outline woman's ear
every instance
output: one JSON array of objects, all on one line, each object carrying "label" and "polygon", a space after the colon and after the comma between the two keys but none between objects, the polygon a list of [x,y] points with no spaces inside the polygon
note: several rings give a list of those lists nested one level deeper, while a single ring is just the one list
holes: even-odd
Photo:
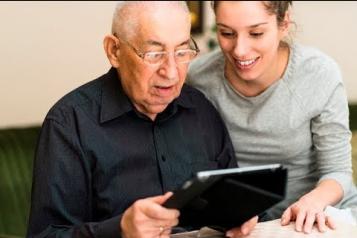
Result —
[{"label": "woman's ear", "polygon": [[290,9],[288,9],[285,14],[284,19],[280,26],[281,30],[283,33],[284,37],[286,37],[288,35],[290,27],[291,21],[291,13]]},{"label": "woman's ear", "polygon": [[119,68],[120,62],[119,58],[120,54],[120,43],[118,39],[113,35],[106,35],[104,39],[103,44],[105,52],[110,63],[114,68]]}]

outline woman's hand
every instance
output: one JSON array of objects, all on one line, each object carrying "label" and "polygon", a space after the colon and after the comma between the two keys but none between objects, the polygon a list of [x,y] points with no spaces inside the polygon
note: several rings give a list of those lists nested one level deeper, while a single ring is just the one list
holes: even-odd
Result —
[{"label": "woman's hand", "polygon": [[322,232],[326,231],[327,227],[332,228],[330,229],[335,229],[335,224],[331,218],[326,216],[323,211],[325,207],[321,203],[318,199],[312,197],[307,194],[299,199],[299,200],[287,208],[284,212],[281,218],[281,225],[288,225],[290,222],[295,220],[295,227],[296,231],[308,233],[312,232],[312,228],[316,222],[319,231]]},{"label": "woman's hand", "polygon": [[150,238],[158,237],[163,238],[170,238],[171,228],[178,224],[179,211],[175,209],[168,209],[162,206],[161,205],[173,194],[169,192],[164,195],[152,197],[147,198],[138,200],[124,212],[121,222],[120,226],[122,231],[122,236],[126,238],[141,238],[145,237]]},{"label": "woman's hand", "polygon": [[303,196],[296,202],[289,206],[284,212],[281,218],[281,225],[288,225],[291,221],[295,221],[295,230],[301,232],[310,233],[315,223],[316,223],[317,227],[320,232],[326,231],[327,227],[331,229],[335,229],[336,225],[332,218],[328,217],[324,214],[324,210],[327,205],[333,205],[339,201],[343,197],[343,192],[341,187],[335,180],[329,179],[321,182],[315,189]]}]

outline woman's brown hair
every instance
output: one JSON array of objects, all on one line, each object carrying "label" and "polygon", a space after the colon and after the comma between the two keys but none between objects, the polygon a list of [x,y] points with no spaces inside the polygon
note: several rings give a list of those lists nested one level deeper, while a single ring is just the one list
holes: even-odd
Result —
[{"label": "woman's brown hair", "polygon": [[[283,22],[287,11],[288,11],[290,6],[292,6],[292,1],[262,1],[262,2],[266,8],[266,10],[270,13],[268,14],[276,15],[278,25],[280,26]],[[216,13],[216,11],[220,2],[221,1],[212,1],[212,7],[215,13]]]}]

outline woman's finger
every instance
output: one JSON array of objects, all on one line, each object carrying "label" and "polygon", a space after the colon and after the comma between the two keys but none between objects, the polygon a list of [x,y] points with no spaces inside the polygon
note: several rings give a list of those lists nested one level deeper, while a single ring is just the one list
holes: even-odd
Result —
[{"label": "woman's finger", "polygon": [[318,230],[321,232],[325,232],[327,228],[326,225],[326,218],[324,213],[322,212],[320,212],[316,214],[316,219]]},{"label": "woman's finger", "polygon": [[316,218],[316,213],[314,212],[307,212],[306,215],[304,225],[303,231],[308,234],[309,233],[311,233],[313,225],[314,225]]},{"label": "woman's finger", "polygon": [[336,224],[333,218],[329,216],[326,216],[326,222],[327,226],[331,229],[336,229]]},{"label": "woman's finger", "polygon": [[282,215],[281,220],[281,225],[288,225],[292,219],[291,215],[292,215],[291,209],[289,206],[284,212]]},{"label": "woman's finger", "polygon": [[304,211],[299,211],[297,215],[296,216],[295,227],[296,231],[301,232],[303,227],[304,222],[306,217],[306,212]]}]

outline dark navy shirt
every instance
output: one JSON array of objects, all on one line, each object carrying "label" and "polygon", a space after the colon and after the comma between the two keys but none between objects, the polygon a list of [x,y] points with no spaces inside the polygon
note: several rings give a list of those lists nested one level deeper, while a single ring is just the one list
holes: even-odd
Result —
[{"label": "dark navy shirt", "polygon": [[153,121],[136,110],[123,91],[116,71],[113,67],[108,73],[78,88],[61,99],[48,113],[42,127],[35,158],[30,219],[27,237],[120,237],[120,220],[123,213],[135,200],[175,190],[198,171],[236,166],[231,140],[221,118],[215,109],[203,95],[194,88],[184,85],[180,95]]}]

